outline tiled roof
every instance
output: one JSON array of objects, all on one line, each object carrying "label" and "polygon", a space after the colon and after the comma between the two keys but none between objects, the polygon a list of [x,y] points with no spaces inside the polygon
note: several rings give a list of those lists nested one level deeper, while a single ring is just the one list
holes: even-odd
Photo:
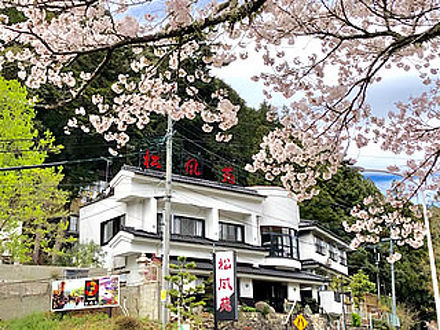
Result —
[{"label": "tiled roof", "polygon": [[[224,247],[244,249],[256,251],[260,251],[264,252],[265,248],[262,247],[240,242],[216,241],[211,239],[199,237],[193,237],[177,235],[171,234],[171,241],[178,242],[192,243],[212,246],[214,244],[219,247]],[[161,234],[152,233],[130,227],[123,227],[122,230],[123,231],[130,233],[136,236],[141,237],[155,239],[161,239]]]},{"label": "tiled roof", "polygon": [[[283,278],[317,282],[322,283],[328,282],[327,278],[322,276],[313,274],[309,272],[284,270],[264,267],[252,267],[247,265],[243,265],[237,264],[237,272],[242,274],[253,275],[267,276]],[[213,270],[212,262],[202,261],[196,261],[196,269],[205,270]],[[176,258],[172,258],[170,262],[177,262]]]},{"label": "tiled roof", "polygon": [[334,233],[328,229],[319,224],[319,220],[308,220],[300,219],[299,226],[299,231],[309,231],[313,230],[313,226],[314,227],[318,228],[325,232],[329,235],[332,236],[341,241],[347,245],[351,244],[338,235]]},{"label": "tiled roof", "polygon": [[[329,281],[324,277],[307,272],[301,271],[293,271],[262,267],[254,267],[243,264],[237,266],[237,272],[242,274],[266,276],[300,280],[321,283],[325,283]],[[217,247],[223,247],[244,249],[256,251],[266,251],[263,247],[254,246],[246,243],[233,242],[215,241],[210,239],[204,238],[188,237],[176,235],[171,235],[171,241],[176,241],[208,245],[213,245],[214,242]],[[129,227],[123,227],[123,230],[136,236],[155,239],[160,239],[161,235],[140,230]],[[197,269],[204,270],[212,270],[212,262],[206,261],[196,261]],[[170,258],[175,262],[176,262],[176,258]]]}]

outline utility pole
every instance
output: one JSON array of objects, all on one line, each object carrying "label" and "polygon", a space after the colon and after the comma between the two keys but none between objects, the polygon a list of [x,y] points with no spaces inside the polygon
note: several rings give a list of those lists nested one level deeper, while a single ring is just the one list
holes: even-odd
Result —
[{"label": "utility pole", "polygon": [[169,113],[167,121],[166,148],[166,174],[165,197],[165,216],[163,217],[162,230],[162,282],[161,299],[165,294],[165,299],[162,299],[162,329],[165,330],[168,319],[168,308],[167,310],[168,298],[169,284],[166,278],[169,274],[169,247],[171,215],[171,205],[172,183],[172,146],[173,124],[171,116]]},{"label": "utility pole", "polygon": [[[400,329],[400,324],[399,320],[397,316],[396,300],[395,281],[395,277],[394,262],[391,262],[391,276],[392,304],[392,325],[397,327],[395,328]],[[393,255],[393,241],[391,237],[390,240],[390,255]]]},{"label": "utility pole", "polygon": [[344,279],[345,278],[341,277],[340,286],[341,297],[342,309],[342,329],[345,330],[346,330],[346,323],[345,306],[345,296],[344,283]]},{"label": "utility pole", "polygon": [[374,247],[375,260],[375,264],[377,268],[376,276],[377,288],[377,294],[378,304],[377,308],[379,305],[379,304],[381,297],[380,278],[380,270],[379,266],[380,262],[380,251],[379,253],[376,249],[376,247]]},{"label": "utility pole", "polygon": [[430,225],[427,210],[425,199],[425,194],[423,188],[420,193],[423,211],[424,223],[426,231],[427,244],[429,255],[430,264],[431,272],[433,287],[435,301],[437,320],[437,324],[440,324],[440,300],[437,275],[435,261],[435,257],[432,243],[432,239],[430,229]]},{"label": "utility pole", "polygon": [[[425,198],[424,188],[423,185],[420,189],[419,194],[421,201],[423,212],[424,223],[426,231],[427,243],[429,255],[430,264],[434,295],[436,310],[437,318],[437,322],[440,322],[440,299],[438,283],[436,271],[435,261],[435,257],[432,244],[432,240],[431,236],[430,227]],[[393,175],[398,176],[404,178],[402,174],[386,170],[376,169],[368,169],[361,167],[357,167],[353,166],[353,168],[357,169],[361,172],[369,172],[384,173]],[[392,270],[394,270],[394,266],[392,263]]]}]

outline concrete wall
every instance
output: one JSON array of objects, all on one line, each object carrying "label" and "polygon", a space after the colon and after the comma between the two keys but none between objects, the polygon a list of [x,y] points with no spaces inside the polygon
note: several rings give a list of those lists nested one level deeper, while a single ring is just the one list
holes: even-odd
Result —
[{"label": "concrete wall", "polygon": [[262,206],[263,208],[261,214],[262,215],[260,223],[261,226],[277,226],[298,229],[299,215],[299,208],[295,197],[289,197],[288,193],[285,189],[278,187],[268,187],[258,186],[256,187],[251,187],[266,197]]},{"label": "concrete wall", "polygon": [[296,283],[288,283],[288,286],[287,299],[292,302],[293,301],[298,302],[296,301],[301,301],[300,289],[300,285]]},{"label": "concrete wall", "polygon": [[[51,282],[56,279],[64,279],[65,269],[76,269],[69,267],[39,266],[19,265],[0,265],[0,319],[4,320],[18,318],[37,312],[50,311]],[[106,271],[102,269],[90,269],[87,276],[96,276],[105,275]]]},{"label": "concrete wall", "polygon": [[4,320],[22,317],[35,312],[41,312],[50,310],[50,304],[51,280],[42,280],[44,281],[21,283],[0,283],[0,319]]},{"label": "concrete wall", "polygon": [[160,317],[159,310],[160,298],[159,293],[160,291],[159,282],[155,282],[151,283],[147,283],[137,286],[125,286],[121,288],[121,304],[128,312],[130,316],[145,318],[146,317],[152,320],[158,320]]}]

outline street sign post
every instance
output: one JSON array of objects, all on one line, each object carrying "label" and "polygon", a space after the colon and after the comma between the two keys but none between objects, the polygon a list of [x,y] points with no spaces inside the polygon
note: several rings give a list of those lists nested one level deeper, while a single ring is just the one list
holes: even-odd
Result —
[{"label": "street sign post", "polygon": [[302,330],[306,328],[308,324],[308,322],[301,313],[294,321],[294,325],[299,329],[297,330]]}]

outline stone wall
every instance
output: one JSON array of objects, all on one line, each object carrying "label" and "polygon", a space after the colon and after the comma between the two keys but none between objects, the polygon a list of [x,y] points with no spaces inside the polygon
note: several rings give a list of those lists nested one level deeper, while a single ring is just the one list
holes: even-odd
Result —
[{"label": "stone wall", "polygon": [[137,286],[125,286],[121,288],[121,305],[127,310],[129,315],[134,317],[147,318],[151,320],[159,320],[160,316],[160,298],[159,293],[160,291],[159,282],[150,282],[152,283],[147,283]]}]

